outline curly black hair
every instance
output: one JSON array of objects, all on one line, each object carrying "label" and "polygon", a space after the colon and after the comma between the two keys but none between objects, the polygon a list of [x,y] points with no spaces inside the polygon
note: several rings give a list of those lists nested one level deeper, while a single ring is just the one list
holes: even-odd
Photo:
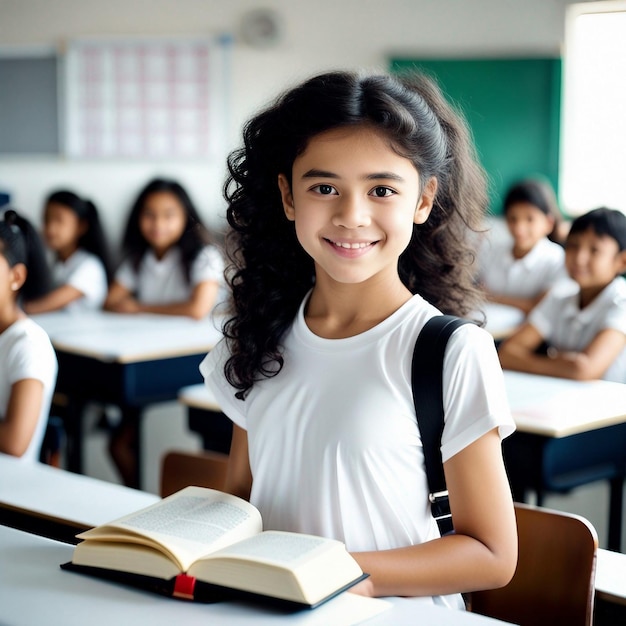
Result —
[{"label": "curly black hair", "polygon": [[438,188],[433,209],[426,223],[414,226],[411,242],[399,259],[399,276],[411,293],[418,293],[445,313],[464,315],[477,309],[482,297],[473,280],[477,232],[487,207],[486,179],[476,157],[470,135],[462,116],[448,103],[433,80],[421,74],[394,76],[332,71],[312,78],[284,94],[245,125],[243,134],[244,146],[229,155],[224,195],[228,203],[227,217],[230,228],[227,237],[231,265],[226,273],[232,290],[233,315],[224,326],[231,355],[225,366],[225,376],[242,400],[257,379],[276,375],[282,367],[281,340],[295,318],[300,303],[315,281],[314,263],[297,241],[294,224],[285,217],[277,180],[282,173],[291,185],[292,166],[296,157],[304,152],[311,137],[335,128],[369,126],[385,133],[397,153],[411,160],[418,172],[422,186],[432,177],[437,178]]}]

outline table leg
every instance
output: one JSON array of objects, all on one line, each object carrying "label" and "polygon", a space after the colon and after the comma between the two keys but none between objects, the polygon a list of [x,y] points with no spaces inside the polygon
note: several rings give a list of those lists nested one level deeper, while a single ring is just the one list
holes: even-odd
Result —
[{"label": "table leg", "polygon": [[614,551],[621,552],[621,535],[623,500],[624,477],[620,476],[610,480],[610,495],[609,518],[608,541],[608,549]]},{"label": "table leg", "polygon": [[120,406],[122,418],[112,435],[109,447],[110,455],[125,486],[139,489],[141,485],[141,440],[140,427],[142,408],[129,406]]},{"label": "table leg", "polygon": [[68,470],[77,473],[83,473],[83,415],[85,407],[85,403],[76,399],[69,399],[63,416],[64,426],[66,434],[66,465]]}]

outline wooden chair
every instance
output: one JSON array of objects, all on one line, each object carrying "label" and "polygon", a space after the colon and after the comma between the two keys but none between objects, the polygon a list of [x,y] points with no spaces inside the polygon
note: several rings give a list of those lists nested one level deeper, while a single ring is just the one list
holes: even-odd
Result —
[{"label": "wooden chair", "polygon": [[223,489],[225,483],[228,455],[219,452],[207,451],[192,452],[188,451],[168,451],[162,460],[160,482],[160,493],[163,498],[187,486],[193,485],[219,489]]},{"label": "wooden chair", "polygon": [[595,570],[598,546],[597,534],[593,526],[585,519],[580,516],[524,504],[515,503],[519,545],[518,567],[512,581],[504,588],[471,593],[471,611],[524,626],[553,626],[561,624],[569,626],[591,626],[593,613]]}]

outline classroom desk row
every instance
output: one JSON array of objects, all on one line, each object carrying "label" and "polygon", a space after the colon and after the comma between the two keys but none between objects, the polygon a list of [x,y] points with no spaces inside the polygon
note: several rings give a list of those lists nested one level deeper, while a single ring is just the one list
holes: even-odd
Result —
[{"label": "classroom desk row", "polygon": [[[226,624],[288,623],[299,624],[339,624],[338,620],[329,618],[328,612],[342,613],[345,607],[339,606],[301,616],[279,616],[263,608],[229,603],[221,605],[195,605],[164,598],[61,571],[58,566],[71,558],[72,541],[58,542],[32,534],[46,535],[46,523],[63,520],[69,530],[79,531],[124,515],[158,501],[158,496],[39,464],[25,463],[13,457],[0,454],[0,553],[0,617],[3,624],[18,626],[46,621],[54,624],[53,615],[62,616],[63,624],[106,623],[114,619],[120,624],[150,621],[155,624],[164,624],[185,619],[197,620],[215,618]],[[393,599],[391,608],[367,623],[376,624],[431,623],[444,624],[496,624],[485,618],[448,611],[417,600]],[[612,613],[623,618],[626,605],[626,555],[600,549],[598,553],[596,581],[596,600],[600,603],[610,603]],[[35,518],[38,525],[28,533],[8,527],[5,513],[17,509]],[[347,608],[355,616],[361,608],[357,603]]]},{"label": "classroom desk row", "polygon": [[[617,551],[621,550],[621,537],[624,481],[626,474],[626,385],[604,381],[581,382],[508,371],[504,371],[504,377],[507,394],[517,429],[513,436],[504,441],[503,448],[512,489],[516,500],[524,502],[530,490],[537,494],[537,503],[541,505],[544,492],[564,492],[581,485],[600,480],[608,480],[610,485],[608,548]],[[219,406],[205,385],[199,384],[180,389],[178,400],[187,407],[189,428],[202,436],[205,448],[228,453],[230,424],[220,411]]]},{"label": "classroom desk row", "polygon": [[477,626],[503,623],[482,616],[457,612],[435,606],[427,599],[388,598],[382,602],[349,594],[342,594],[314,611],[287,614],[259,605],[233,602],[199,604],[166,598],[103,581],[63,571],[58,567],[71,559],[73,545],[4,525],[2,511],[20,508],[31,512],[45,528],[45,520],[64,520],[70,528],[100,524],[148,505],[157,500],[156,496],[54,468],[28,463],[0,454],[0,551],[0,621],[8,626],[18,626],[43,623],[62,623],[68,626],[150,623],[155,626],[177,623],[211,623],[246,626],[291,624],[304,626],[355,624],[374,611],[383,610],[366,621],[373,625],[391,625],[420,623],[444,626]]},{"label": "classroom desk row", "polygon": [[[79,474],[83,468],[82,456],[83,414],[85,406],[90,402],[118,405],[126,415],[135,416],[139,423],[142,409],[151,404],[175,399],[179,388],[202,381],[198,368],[200,362],[221,336],[217,322],[210,318],[198,321],[183,317],[145,314],[128,315],[96,311],[79,313],[57,312],[38,315],[32,317],[48,334],[56,351],[59,367],[56,391],[69,399],[64,411],[67,436],[67,467]],[[138,458],[141,450],[139,445],[137,451]]]}]

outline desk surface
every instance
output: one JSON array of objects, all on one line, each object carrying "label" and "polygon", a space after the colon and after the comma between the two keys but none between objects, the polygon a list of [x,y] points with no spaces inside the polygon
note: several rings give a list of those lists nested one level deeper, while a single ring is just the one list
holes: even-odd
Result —
[{"label": "desk surface", "polygon": [[597,597],[615,603],[626,605],[626,554],[599,548],[596,575],[596,593]]},{"label": "desk surface", "polygon": [[525,314],[522,310],[515,307],[497,303],[487,302],[480,308],[486,317],[485,329],[497,340],[504,339],[512,334],[523,322],[525,318]]},{"label": "desk surface", "polygon": [[0,506],[4,504],[35,512],[41,515],[70,520],[86,526],[93,526],[105,523],[158,501],[158,496],[41,464],[23,461],[0,453]]},{"label": "desk surface", "polygon": [[557,438],[605,427],[626,421],[626,384],[604,381],[578,381],[509,371],[505,371],[504,376],[507,393],[512,413],[519,431],[531,433]]},{"label": "desk surface", "polygon": [[105,361],[111,361],[124,363],[208,352],[222,336],[217,321],[211,317],[197,321],[186,317],[148,314],[121,314],[99,311],[75,313],[62,311],[31,316],[33,320],[45,329],[56,349]]},{"label": "desk surface", "polygon": [[187,386],[181,389],[178,394],[178,399],[184,406],[202,409],[210,411],[221,411],[220,406],[213,394],[203,383]]},{"label": "desk surface", "polygon": [[[195,624],[202,623],[260,626],[266,625],[291,624],[304,626],[357,623],[359,612],[371,608],[369,600],[345,593],[314,611],[291,614],[282,614],[271,609],[253,605],[227,602],[209,605],[192,603],[159,596],[60,570],[59,565],[71,559],[72,546],[5,527],[0,527],[0,595],[1,619],[4,626],[16,626],[56,622],[69,626],[101,626],[149,623],[153,626],[169,626],[175,623]],[[428,599],[410,599],[392,598],[387,609],[367,621],[367,625],[432,624],[450,626],[502,624],[498,621],[472,614],[454,611],[432,605]]]}]

